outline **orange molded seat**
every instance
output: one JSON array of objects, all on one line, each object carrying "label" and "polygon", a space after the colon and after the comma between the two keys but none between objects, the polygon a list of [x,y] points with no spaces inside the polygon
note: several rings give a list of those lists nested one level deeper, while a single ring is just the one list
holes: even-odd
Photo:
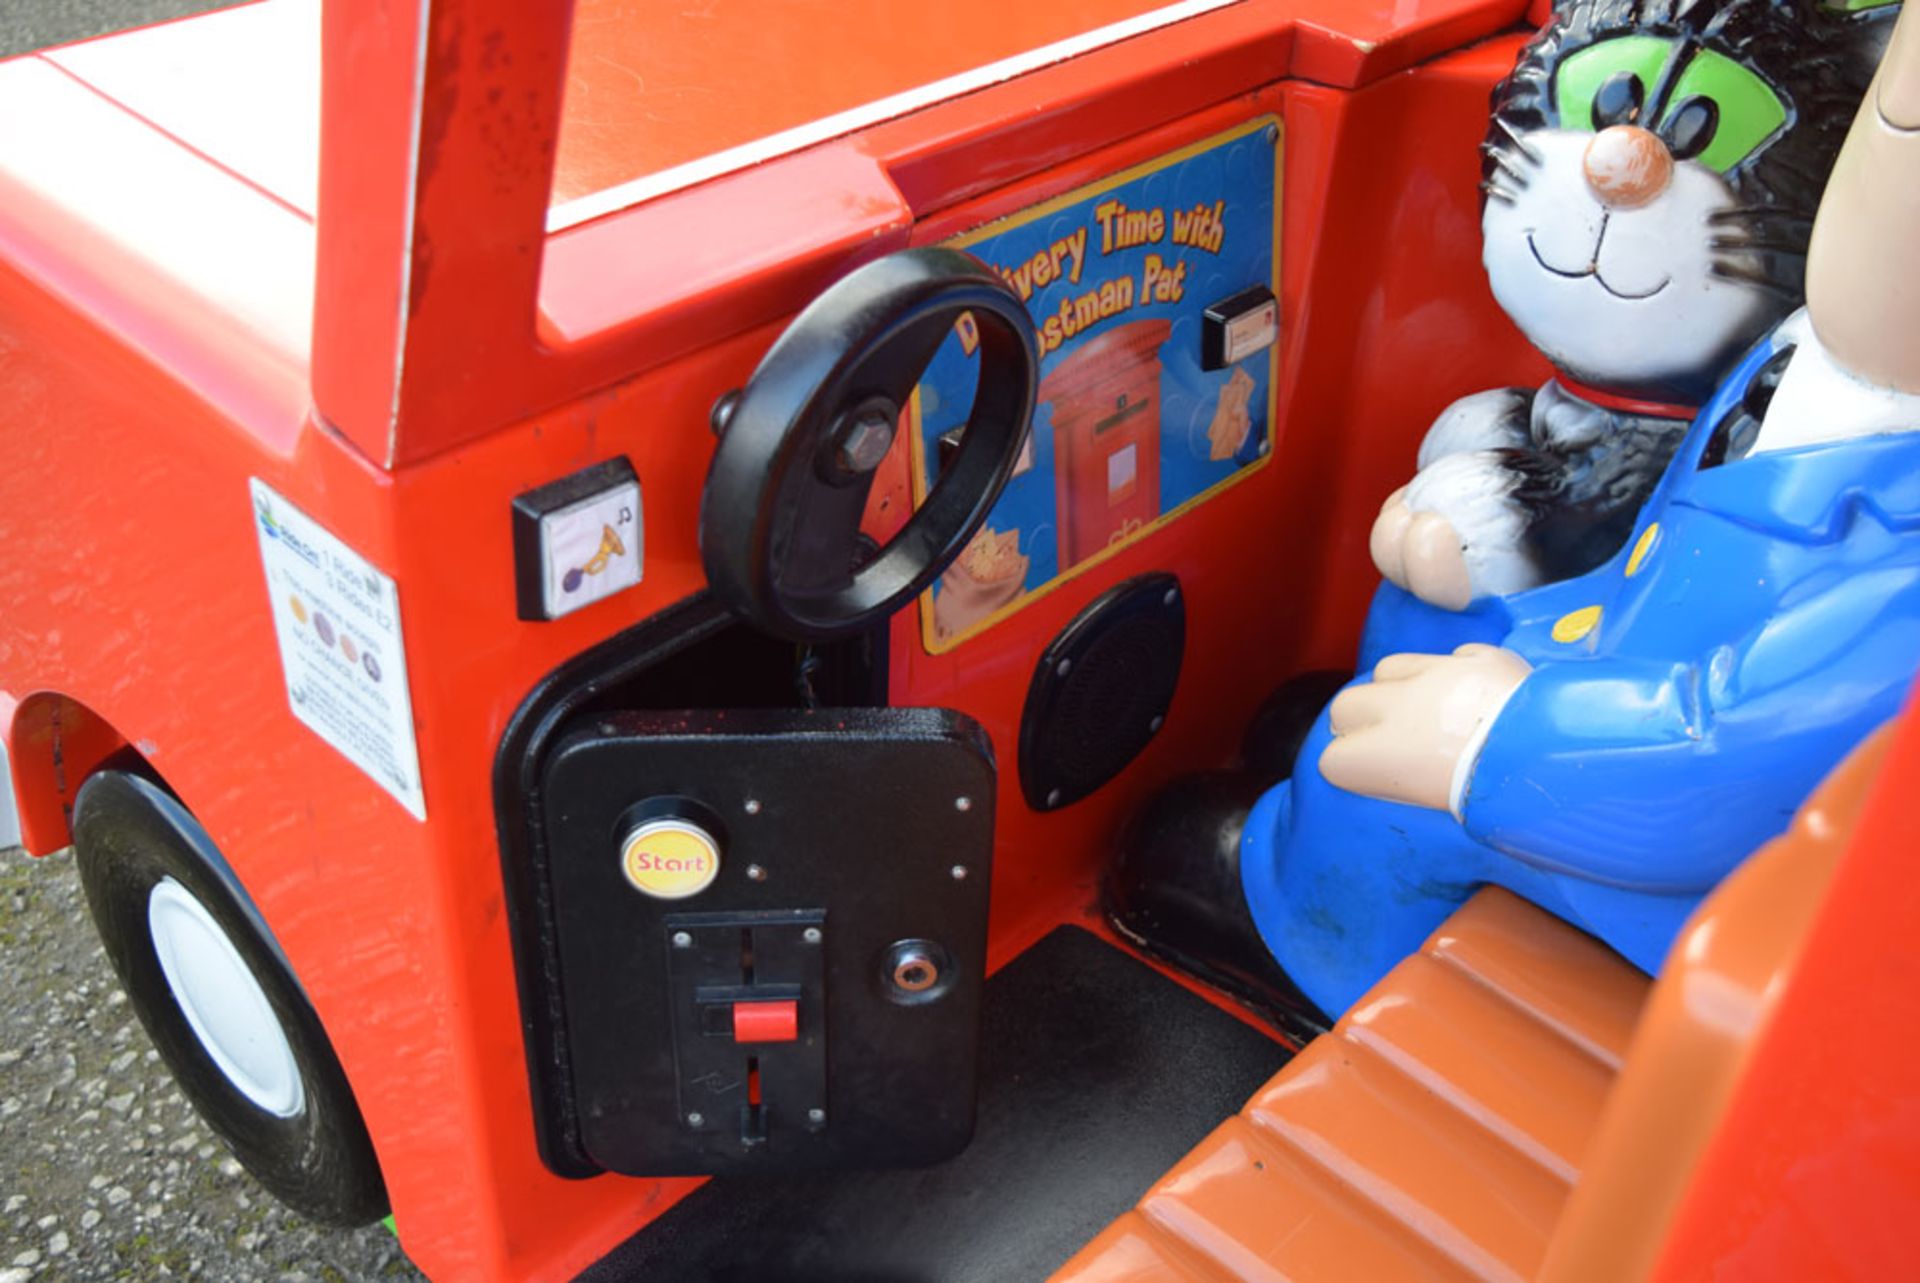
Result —
[{"label": "orange molded seat", "polygon": [[1621,1063],[1649,981],[1604,946],[1499,888],[1481,891],[1285,1069],[1055,1277],[1077,1283],[1157,1279],[1278,1279],[1299,1280],[1529,1278],[1539,1265],[1613,1078]]},{"label": "orange molded seat", "polygon": [[1262,1089],[1055,1276],[1057,1283],[1471,1279],[1617,1283],[1647,1274],[1691,1172],[1717,1121],[1847,839],[1888,737],[1883,731],[1849,758],[1804,808],[1792,831],[1757,854],[1702,906],[1676,944],[1658,985],[1588,936],[1498,888],[1485,888]]}]

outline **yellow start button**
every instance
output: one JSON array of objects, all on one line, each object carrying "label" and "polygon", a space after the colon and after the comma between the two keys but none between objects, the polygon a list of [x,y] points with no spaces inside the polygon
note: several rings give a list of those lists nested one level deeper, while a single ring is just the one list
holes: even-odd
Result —
[{"label": "yellow start button", "polygon": [[713,883],[720,869],[720,852],[717,842],[705,829],[685,819],[662,818],[647,821],[632,829],[622,843],[621,858],[624,875],[637,890],[659,899],[684,899],[700,893]]}]

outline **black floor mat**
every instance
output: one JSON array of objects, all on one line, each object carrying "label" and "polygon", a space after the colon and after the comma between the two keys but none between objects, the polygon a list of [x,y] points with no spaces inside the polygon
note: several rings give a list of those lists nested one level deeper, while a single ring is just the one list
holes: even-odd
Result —
[{"label": "black floor mat", "polygon": [[993,977],[986,988],[978,1126],[973,1144],[957,1159],[929,1169],[711,1181],[585,1273],[584,1282],[702,1280],[724,1283],[997,1283],[1046,1278],[1285,1063],[1286,1049],[1084,930],[1062,926]]}]

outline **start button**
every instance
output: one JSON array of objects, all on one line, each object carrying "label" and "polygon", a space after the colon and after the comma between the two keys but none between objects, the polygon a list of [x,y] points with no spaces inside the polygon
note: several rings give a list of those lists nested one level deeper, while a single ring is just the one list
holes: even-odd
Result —
[{"label": "start button", "polygon": [[621,859],[624,876],[637,890],[659,899],[685,899],[705,890],[716,879],[720,866],[720,848],[711,834],[697,824],[682,818],[659,818],[645,821],[629,831],[622,844]]}]

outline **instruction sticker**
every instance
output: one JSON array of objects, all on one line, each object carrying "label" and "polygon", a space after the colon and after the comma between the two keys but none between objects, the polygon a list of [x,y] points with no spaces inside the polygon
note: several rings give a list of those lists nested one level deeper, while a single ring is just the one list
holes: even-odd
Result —
[{"label": "instruction sticker", "polygon": [[290,706],[297,718],[386,789],[414,818],[424,820],[425,813],[395,582],[258,479],[250,479],[252,505]]}]

